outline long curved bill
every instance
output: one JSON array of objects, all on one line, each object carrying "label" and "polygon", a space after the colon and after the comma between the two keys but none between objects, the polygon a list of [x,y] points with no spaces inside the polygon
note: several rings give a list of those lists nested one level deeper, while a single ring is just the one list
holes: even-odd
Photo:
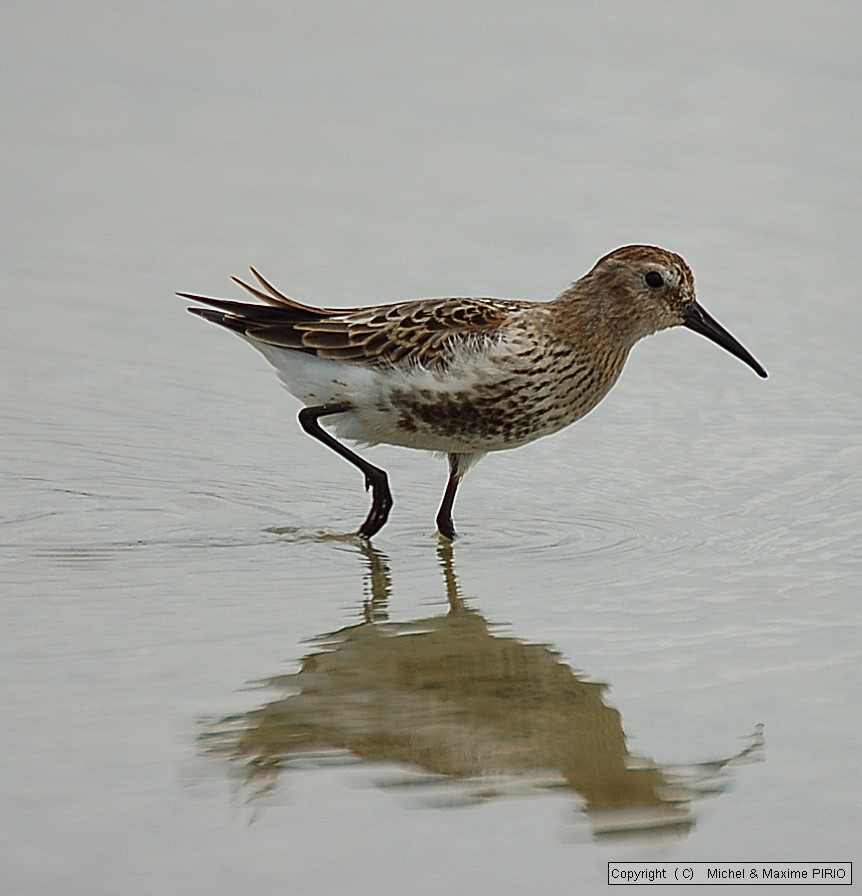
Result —
[{"label": "long curved bill", "polygon": [[760,377],[767,378],[767,372],[751,354],[725,329],[713,318],[695,301],[691,305],[687,311],[683,322],[684,326],[704,336],[723,348],[750,366]]}]

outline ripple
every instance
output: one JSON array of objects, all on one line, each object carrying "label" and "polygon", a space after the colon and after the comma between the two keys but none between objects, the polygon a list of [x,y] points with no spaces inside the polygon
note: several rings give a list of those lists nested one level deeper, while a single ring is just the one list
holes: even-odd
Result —
[{"label": "ripple", "polygon": [[[454,550],[528,555],[532,557],[546,556],[555,560],[576,559],[609,555],[622,557],[632,555],[652,558],[680,553],[706,541],[704,534],[692,538],[693,533],[670,534],[647,521],[608,514],[590,514],[563,519],[549,515],[532,516],[526,521],[507,520],[500,525],[463,522],[454,544]],[[441,540],[433,526],[421,525],[406,526],[390,524],[385,531],[370,542],[352,532],[293,526],[269,526],[265,531],[288,543],[305,543],[330,544],[350,550],[369,545],[386,552],[425,550],[438,547]]]},{"label": "ripple", "polygon": [[465,546],[491,551],[498,551],[564,560],[582,560],[588,558],[620,558],[653,560],[687,552],[704,541],[704,534],[686,531],[674,532],[672,528],[638,516],[591,513],[562,519],[550,516],[533,516],[524,524],[507,521],[497,528],[485,528],[468,534],[463,540]]},{"label": "ripple", "polygon": [[350,546],[360,546],[367,540],[353,532],[339,532],[322,529],[314,529],[297,526],[268,526],[264,531],[278,536],[280,540],[290,543],[300,543],[304,542],[317,543],[327,543],[344,544]]},{"label": "ripple", "polygon": [[606,516],[575,517],[565,521],[549,517],[545,518],[533,516],[525,523],[506,522],[499,527],[487,528],[465,537],[465,544],[480,546],[488,550],[502,550],[534,555],[552,554],[556,557],[569,557],[574,558],[607,553],[625,554],[637,550],[643,536],[628,520]]}]

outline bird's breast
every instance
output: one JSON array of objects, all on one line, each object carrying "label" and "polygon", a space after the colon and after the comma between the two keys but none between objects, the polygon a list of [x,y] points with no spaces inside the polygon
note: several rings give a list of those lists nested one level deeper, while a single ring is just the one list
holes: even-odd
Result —
[{"label": "bird's breast", "polygon": [[356,412],[376,434],[371,440],[450,453],[494,451],[517,447],[564,428],[589,412],[606,394],[620,373],[616,366],[578,359],[567,346],[557,346],[540,354],[534,351],[499,359],[489,356],[474,365],[436,374],[426,371],[394,377],[381,383],[378,397],[374,406]]}]

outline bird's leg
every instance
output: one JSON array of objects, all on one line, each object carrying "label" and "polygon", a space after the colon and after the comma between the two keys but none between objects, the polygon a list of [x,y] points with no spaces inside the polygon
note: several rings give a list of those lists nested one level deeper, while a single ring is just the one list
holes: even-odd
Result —
[{"label": "bird's leg", "polygon": [[321,427],[318,421],[321,417],[345,412],[351,409],[348,404],[329,404],[303,408],[299,414],[300,425],[310,435],[318,440],[355,466],[364,474],[366,489],[372,488],[372,506],[365,520],[358,531],[359,535],[369,538],[379,531],[386,522],[393,503],[386,472],[368,462],[340,442]]},{"label": "bird's leg", "polygon": [[456,535],[452,518],[452,510],[457,490],[463,475],[459,470],[459,459],[457,454],[449,454],[449,477],[439,511],[436,518],[436,523],[440,534],[449,539],[454,539]]}]

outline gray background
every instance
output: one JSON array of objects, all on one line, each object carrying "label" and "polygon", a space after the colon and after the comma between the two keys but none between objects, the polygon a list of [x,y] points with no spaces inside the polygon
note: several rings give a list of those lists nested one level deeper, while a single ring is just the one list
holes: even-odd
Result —
[{"label": "gray background", "polygon": [[[2,13],[2,298],[0,424],[0,657],[0,887],[4,894],[585,892],[603,888],[607,860],[851,860],[859,857],[860,630],[859,609],[862,462],[859,221],[862,210],[862,13],[857,2],[653,2],[592,4],[214,3],[5,3]],[[459,494],[454,566],[465,600],[508,637],[553,645],[567,665],[611,686],[604,699],[621,713],[632,751],[664,763],[732,756],[758,723],[765,725],[765,762],[736,769],[727,792],[692,804],[696,825],[684,836],[597,844],[575,794],[541,793],[446,811],[378,786],[377,775],[405,771],[344,762],[285,772],[265,799],[248,792],[234,763],[205,754],[198,739],[201,720],[249,711],[267,699],[244,683],[296,669],[314,635],[361,622],[369,566],[357,543],[327,536],[354,530],[368,507],[357,472],[300,432],[294,403],[262,360],[238,340],[186,314],[175,289],[236,296],[228,277],[253,264],[296,299],[341,306],[456,293],[549,299],[617,244],[654,242],[684,254],[697,274],[700,300],[769,369],[768,381],[690,332],[664,333],[637,346],[616,389],[592,415],[561,435],[481,462]],[[433,523],[446,465],[422,454],[379,447],[366,455],[390,471],[397,505],[375,544],[391,570],[388,617],[405,622],[447,612]]]}]

